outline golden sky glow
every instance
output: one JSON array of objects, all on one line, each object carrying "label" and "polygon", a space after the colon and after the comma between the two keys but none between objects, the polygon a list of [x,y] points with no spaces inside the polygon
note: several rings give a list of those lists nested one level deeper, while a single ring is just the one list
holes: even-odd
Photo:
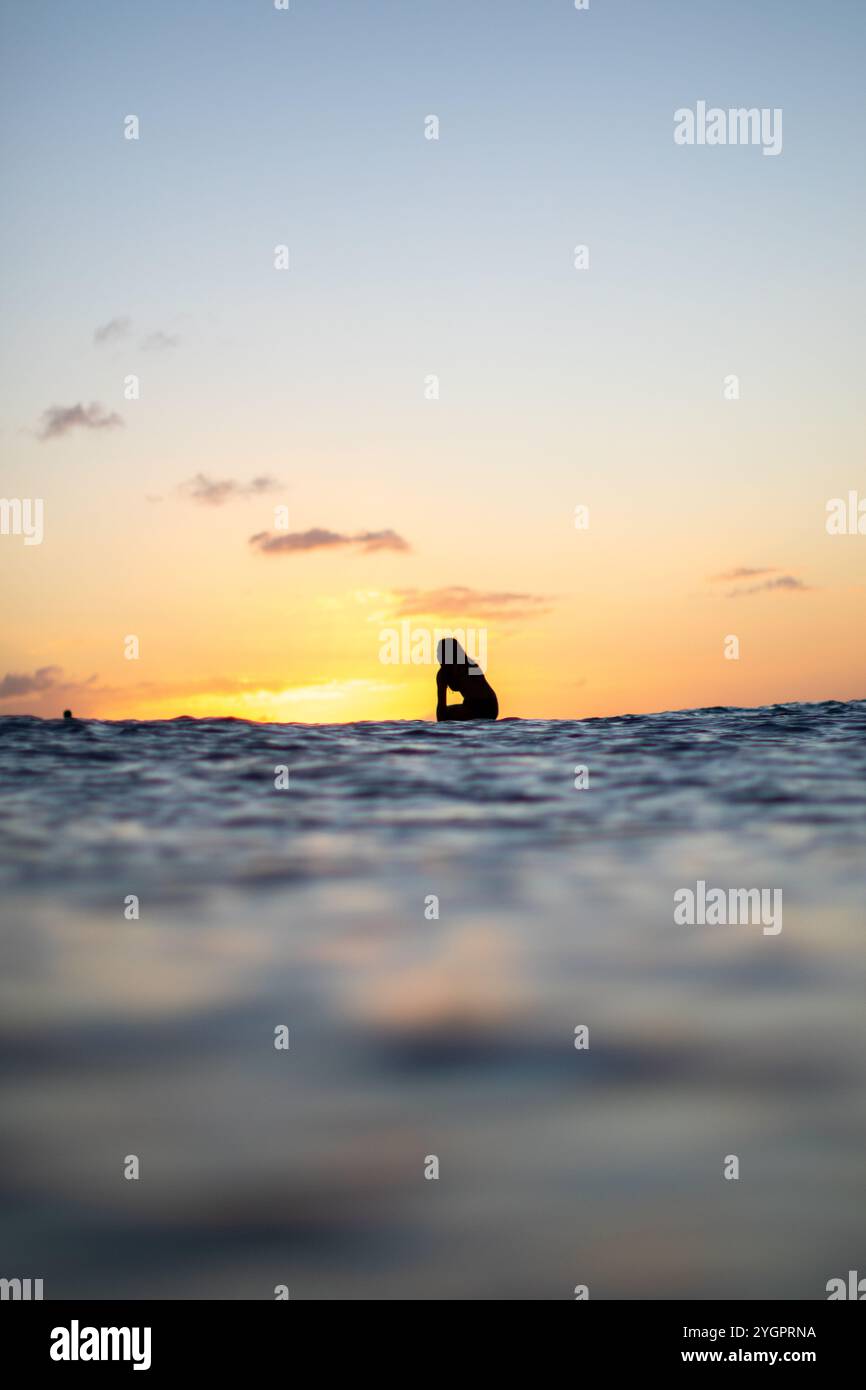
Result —
[{"label": "golden sky glow", "polygon": [[[557,479],[551,488],[518,472],[487,501],[483,483],[462,491],[463,509],[440,528],[426,486],[377,493],[373,509],[360,492],[324,486],[313,465],[282,492],[210,506],[190,501],[177,487],[123,503],[108,486],[80,499],[66,486],[46,486],[45,541],[38,548],[4,537],[5,590],[11,596],[4,642],[5,672],[27,676],[52,667],[42,685],[5,698],[4,711],[58,714],[63,707],[105,718],[232,715],[257,720],[312,722],[431,717],[435,706],[434,666],[382,662],[385,631],[433,634],[436,627],[486,634],[488,672],[504,715],[571,717],[690,706],[855,697],[865,688],[862,644],[852,640],[866,616],[866,591],[857,574],[862,537],[827,535],[821,486],[804,495],[749,481],[750,506],[739,513],[731,492],[715,498],[711,522],[703,512],[703,497],[644,481],[625,499],[612,480]],[[265,555],[249,544],[250,535],[271,530],[275,508],[287,504],[292,535],[323,525],[347,536],[387,526],[409,541],[409,551],[366,551],[353,545]],[[740,639],[740,660],[725,660],[724,641],[732,633]],[[574,529],[574,505],[589,506],[589,529]],[[125,659],[125,638],[138,637],[139,658]]]}]

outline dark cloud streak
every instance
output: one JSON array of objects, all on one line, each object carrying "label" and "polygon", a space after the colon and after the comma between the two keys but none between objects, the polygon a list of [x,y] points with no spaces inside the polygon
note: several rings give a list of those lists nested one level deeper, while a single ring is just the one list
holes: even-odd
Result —
[{"label": "dark cloud streak", "polygon": [[249,538],[249,545],[265,554],[296,554],[315,550],[349,546],[357,546],[365,553],[384,551],[406,552],[411,549],[408,543],[393,530],[369,531],[353,535],[347,535],[320,528],[312,528],[304,532],[285,533],[259,532]]},{"label": "dark cloud streak", "polygon": [[280,486],[279,480],[266,475],[257,476],[245,483],[232,479],[213,479],[202,473],[198,473],[191,479],[180,485],[179,491],[191,500],[206,506],[220,506],[232,499],[258,496],[276,491]]},{"label": "dark cloud streak", "polygon": [[81,402],[69,407],[53,406],[43,411],[41,428],[38,432],[38,438],[43,441],[61,437],[77,427],[92,430],[100,430],[122,426],[124,422],[118,414],[105,412],[100,404],[94,402],[85,407]]},{"label": "dark cloud streak", "polygon": [[46,691],[55,688],[60,682],[63,669],[54,665],[37,669],[33,674],[15,673],[7,673],[0,681],[0,700]]}]

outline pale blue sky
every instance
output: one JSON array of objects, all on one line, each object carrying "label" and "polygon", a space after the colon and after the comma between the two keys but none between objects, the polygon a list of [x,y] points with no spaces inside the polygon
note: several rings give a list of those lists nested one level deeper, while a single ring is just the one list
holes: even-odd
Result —
[{"label": "pale blue sky", "polygon": [[[11,204],[2,229],[3,262],[16,268],[4,318],[17,347],[6,364],[15,405],[3,422],[12,429],[47,397],[87,394],[79,370],[95,325],[121,313],[196,343],[197,365],[225,390],[241,364],[267,390],[277,354],[312,409],[332,410],[334,381],[343,381],[351,418],[356,393],[400,407],[394,377],[441,368],[453,395],[481,413],[520,393],[552,409],[570,400],[647,402],[692,387],[704,354],[766,378],[763,395],[837,394],[857,381],[852,316],[862,290],[862,155],[866,133],[862,87],[866,5],[802,0],[597,0],[582,14],[566,0],[293,0],[290,13],[275,12],[268,0],[85,0],[79,4],[4,4],[4,163]],[[672,142],[672,110],[702,97],[722,105],[782,106],[785,152],[774,161],[751,149],[682,150]],[[270,248],[280,240],[292,247],[292,279],[276,287]],[[591,245],[592,276],[577,277],[570,262],[575,241]],[[140,143],[122,140],[122,117],[132,111],[142,119]],[[432,111],[443,123],[438,144],[422,140],[422,120]],[[96,396],[109,377],[104,353],[88,373]]]}]

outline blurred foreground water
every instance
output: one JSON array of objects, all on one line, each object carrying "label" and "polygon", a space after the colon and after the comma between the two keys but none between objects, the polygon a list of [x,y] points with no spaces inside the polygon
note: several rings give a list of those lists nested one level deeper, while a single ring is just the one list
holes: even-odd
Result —
[{"label": "blurred foreground water", "polygon": [[[711,710],[574,722],[280,726],[221,719],[78,724],[19,717],[0,719],[0,882],[4,912],[0,965],[1,1277],[44,1278],[46,1298],[269,1298],[284,1283],[293,1299],[570,1299],[579,1283],[595,1298],[825,1298],[826,1280],[866,1266],[866,934],[866,702]],[[784,927],[675,925],[672,894],[701,880],[709,886],[781,888]],[[726,1155],[739,1156],[740,1180],[723,1178]],[[124,1180],[124,1159],[139,1156],[140,1180]],[[424,1180],[426,1156],[439,1157],[439,1181]],[[274,1049],[277,1026],[290,1028],[290,1050]],[[574,789],[576,765],[589,767],[589,789]],[[277,766],[289,766],[289,790],[274,789]],[[125,920],[127,896],[139,897],[140,920]],[[577,1026],[589,1027],[589,1050],[575,1050]]]}]

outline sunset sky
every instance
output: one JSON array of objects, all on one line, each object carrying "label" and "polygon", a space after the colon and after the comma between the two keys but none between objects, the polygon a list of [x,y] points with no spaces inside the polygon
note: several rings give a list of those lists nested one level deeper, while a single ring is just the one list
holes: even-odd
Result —
[{"label": "sunset sky", "polygon": [[[79,4],[3,5],[2,157],[7,208],[0,230],[4,292],[0,439],[3,498],[44,498],[44,542],[0,535],[4,622],[0,642],[0,712],[150,718],[189,714],[308,721],[434,717],[434,667],[380,661],[384,627],[486,629],[488,673],[505,716],[566,718],[697,706],[866,697],[866,535],[827,535],[826,502],[866,488],[863,446],[863,155],[866,133],[861,70],[866,4],[799,0],[594,0],[583,14],[568,0],[293,0],[287,13],[262,0],[84,0]],[[754,147],[677,147],[673,112],[703,99],[714,105],[782,108],[785,147],[774,159]],[[589,269],[574,269],[575,245],[589,246]],[[140,139],[123,138],[127,115],[138,115]],[[289,246],[290,269],[274,269],[278,245]],[[739,377],[740,400],[724,399],[729,375]],[[140,378],[140,400],[123,395],[130,374]],[[723,655],[729,634],[739,637],[739,661]],[[575,529],[576,506],[589,507],[589,529]],[[424,138],[429,115],[440,119],[439,140]],[[127,636],[139,638],[138,660],[123,655]],[[439,400],[424,396],[429,376],[439,377]]]}]

